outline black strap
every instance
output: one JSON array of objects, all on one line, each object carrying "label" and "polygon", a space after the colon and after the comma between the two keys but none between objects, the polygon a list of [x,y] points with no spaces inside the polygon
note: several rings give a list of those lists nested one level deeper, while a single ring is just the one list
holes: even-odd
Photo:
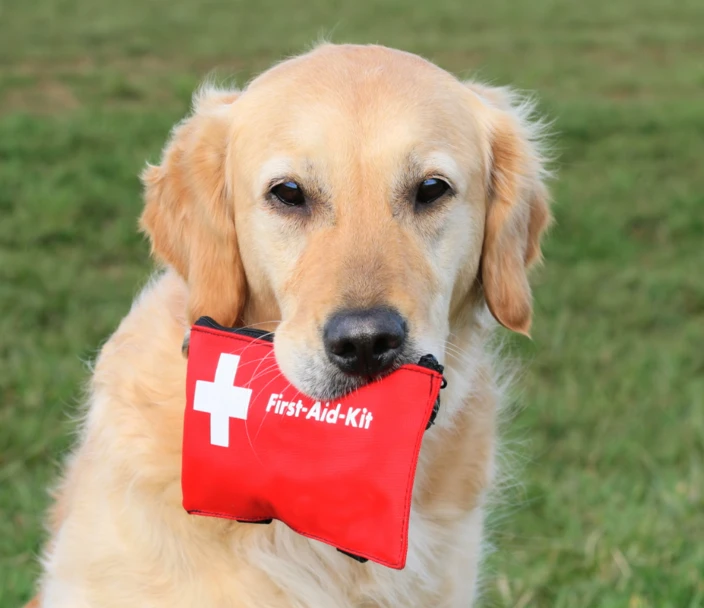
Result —
[{"label": "black strap", "polygon": [[360,563],[365,563],[369,560],[368,559],[353,554],[338,548],[337,551],[351,558]]}]

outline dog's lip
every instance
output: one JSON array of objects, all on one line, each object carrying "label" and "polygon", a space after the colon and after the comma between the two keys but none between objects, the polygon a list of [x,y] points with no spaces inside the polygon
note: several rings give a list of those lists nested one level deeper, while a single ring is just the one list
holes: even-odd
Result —
[{"label": "dog's lip", "polygon": [[[354,392],[372,384],[377,381],[381,380],[390,374],[381,375],[376,377],[364,377],[347,374],[343,375],[341,371],[336,375],[341,380],[334,380],[330,379],[324,390],[320,391],[312,391],[306,390],[303,386],[298,389],[311,399],[329,401],[343,399]],[[290,383],[292,381],[284,375]]]},{"label": "dog's lip", "polygon": [[413,359],[408,357],[402,357],[387,370],[379,374],[373,375],[361,375],[349,374],[339,370],[334,374],[339,378],[344,378],[344,383],[332,381],[330,385],[332,391],[326,393],[320,398],[328,400],[335,399],[340,399],[358,390],[375,383],[383,380],[398,370],[405,365],[417,362],[418,358]]}]

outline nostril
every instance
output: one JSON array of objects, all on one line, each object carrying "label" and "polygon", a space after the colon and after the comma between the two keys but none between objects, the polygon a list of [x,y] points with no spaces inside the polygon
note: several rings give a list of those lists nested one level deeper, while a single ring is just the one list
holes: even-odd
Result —
[{"label": "nostril", "polygon": [[380,356],[398,348],[401,344],[401,338],[396,336],[379,336],[374,342],[372,349],[373,354],[376,356]]},{"label": "nostril", "polygon": [[356,345],[350,340],[341,340],[330,343],[330,352],[335,355],[344,358],[348,358],[356,356]]},{"label": "nostril", "polygon": [[376,340],[373,345],[372,349],[372,353],[377,356],[383,354],[389,350],[388,341],[383,338]]}]

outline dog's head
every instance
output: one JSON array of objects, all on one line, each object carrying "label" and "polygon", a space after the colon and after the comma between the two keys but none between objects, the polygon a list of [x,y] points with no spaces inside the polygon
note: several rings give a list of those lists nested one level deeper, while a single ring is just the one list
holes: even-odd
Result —
[{"label": "dog's head", "polygon": [[540,254],[539,240],[550,219],[535,126],[506,90],[462,82],[420,57],[380,47],[325,45],[308,54],[280,64],[257,78],[243,92],[203,89],[196,97],[193,115],[176,128],[160,165],[145,170],[146,206],[141,220],[158,257],[174,267],[189,283],[189,320],[208,314],[224,325],[259,322],[276,331],[275,352],[281,369],[296,387],[312,396],[331,397],[430,352],[442,360],[451,324],[466,324],[485,303],[501,325],[526,334],[531,323],[531,296],[526,269]]}]

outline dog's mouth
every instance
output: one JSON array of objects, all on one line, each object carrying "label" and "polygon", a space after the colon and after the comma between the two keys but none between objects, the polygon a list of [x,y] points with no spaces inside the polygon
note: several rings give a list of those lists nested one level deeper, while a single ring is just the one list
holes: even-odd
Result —
[{"label": "dog's mouth", "polygon": [[[372,383],[379,382],[407,364],[418,364],[442,372],[443,368],[433,354],[421,353],[410,342],[387,368],[376,374],[352,374],[341,369],[322,357],[301,357],[289,375],[280,366],[280,373],[294,386],[303,393],[314,399],[323,400],[339,399]],[[195,325],[233,333],[274,344],[274,332],[248,327],[235,328],[222,326],[210,317],[205,316],[198,319]],[[186,333],[182,348],[184,356],[188,356],[190,333]]]},{"label": "dog's mouth", "polygon": [[381,373],[370,375],[358,375],[348,374],[337,369],[331,366],[324,380],[317,378],[308,378],[303,382],[307,385],[313,386],[317,394],[311,396],[321,399],[337,399],[368,385],[382,380],[411,360],[396,362],[388,369]]}]

